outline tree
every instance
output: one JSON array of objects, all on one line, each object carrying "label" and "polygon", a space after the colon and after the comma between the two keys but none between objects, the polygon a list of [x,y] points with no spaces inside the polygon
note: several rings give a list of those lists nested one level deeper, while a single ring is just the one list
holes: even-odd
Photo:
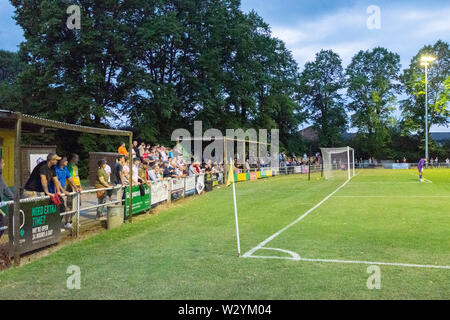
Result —
[{"label": "tree", "polygon": [[18,101],[20,101],[20,91],[16,83],[17,78],[24,67],[23,63],[21,62],[18,54],[14,52],[4,51],[6,50],[0,50],[0,104],[1,108],[6,109],[18,109]]},{"label": "tree", "polygon": [[329,147],[336,147],[342,143],[342,136],[345,132],[347,128],[347,118],[341,91],[345,86],[345,80],[343,72],[342,62],[339,55],[330,50],[321,50],[316,56],[315,61],[306,63],[304,70],[301,74],[300,78],[299,95],[301,104],[307,112],[308,119],[319,134],[319,142],[320,146]]},{"label": "tree", "polygon": [[398,54],[390,52],[386,49],[381,47],[377,47],[372,50],[364,51],[360,51],[353,57],[351,62],[346,71],[348,87],[347,94],[350,99],[348,107],[353,112],[352,119],[353,125],[358,128],[356,140],[360,143],[362,155],[373,157],[380,159],[386,156],[388,152],[387,147],[390,142],[390,136],[388,128],[395,121],[392,117],[392,111],[395,110],[396,98],[396,94],[400,93],[399,75],[400,69],[400,58]]},{"label": "tree", "polygon": [[66,26],[68,1],[62,0],[10,0],[15,9],[15,20],[23,28],[26,41],[21,43],[19,53],[26,66],[17,81],[22,91],[21,111],[28,113],[66,122],[87,125],[104,126],[105,116],[114,118],[116,105],[122,102],[128,91],[127,84],[122,80],[127,77],[129,54],[132,50],[133,14],[138,8],[138,1],[122,1],[118,0],[104,1],[82,0],[78,1],[81,11],[81,30],[71,30]]},{"label": "tree", "polygon": [[450,51],[448,43],[439,40],[433,46],[429,45],[423,47],[412,59],[408,68],[404,70],[401,79],[407,98],[401,101],[401,107],[405,132],[407,134],[412,134],[417,133],[424,141],[425,125],[425,72],[424,67],[420,65],[420,60],[422,56],[427,55],[435,56],[436,60],[428,67],[428,132],[432,125],[448,125],[450,122],[450,111],[448,107],[450,99]]}]

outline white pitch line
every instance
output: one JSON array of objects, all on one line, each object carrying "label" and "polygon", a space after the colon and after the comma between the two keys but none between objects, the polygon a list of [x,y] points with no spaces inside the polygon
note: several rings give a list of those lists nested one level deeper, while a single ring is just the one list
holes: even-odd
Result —
[{"label": "white pitch line", "polygon": [[354,198],[358,197],[367,198],[450,198],[450,196],[448,195],[441,195],[443,196],[437,195],[426,196],[424,195],[416,195],[400,196],[402,195],[394,196],[386,196],[366,195],[351,195],[347,196],[345,195],[341,195],[339,196],[334,196],[334,198]]},{"label": "white pitch line", "polygon": [[246,257],[249,258],[273,259],[293,260],[294,261],[317,262],[333,263],[354,264],[380,265],[396,266],[405,267],[425,268],[446,269],[450,269],[450,266],[433,265],[411,264],[405,263],[377,262],[367,261],[349,260],[327,259],[313,259],[298,257],[300,258],[288,257],[266,256],[259,256],[252,255]]},{"label": "white pitch line", "polygon": [[[276,237],[283,232],[291,227],[296,224],[321,205],[332,196],[347,184],[350,180],[351,179],[347,179],[343,184],[334,191],[327,196],[321,201],[312,208],[308,210],[308,211],[291,223],[268,238],[262,242],[252,249],[245,253],[242,257],[247,257],[251,256],[254,252],[265,246],[265,245]],[[359,174],[361,172],[358,172],[355,176]]]}]

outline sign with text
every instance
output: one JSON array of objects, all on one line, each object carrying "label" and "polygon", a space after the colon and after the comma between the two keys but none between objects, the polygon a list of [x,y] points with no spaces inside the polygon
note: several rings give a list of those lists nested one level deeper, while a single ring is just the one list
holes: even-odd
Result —
[{"label": "sign with text", "polygon": [[168,182],[169,181],[165,180],[163,181],[153,182],[151,186],[151,203],[152,205],[160,202],[166,201],[168,198]]},{"label": "sign with text", "polygon": [[[139,213],[144,212],[149,210],[151,206],[150,192],[150,188],[145,184],[143,185],[144,191],[144,195],[141,194],[141,187],[139,186],[133,186],[132,191],[133,200],[132,209],[132,214],[134,215]],[[129,213],[129,199],[130,201],[129,192],[129,186],[125,190],[126,205],[125,206],[125,216],[127,217]]]},{"label": "sign with text", "polygon": [[[19,245],[19,253],[21,254],[41,248],[59,242],[60,238],[61,224],[60,209],[50,199],[31,202],[21,203],[20,206],[20,221],[18,222],[20,225],[20,229],[18,237]],[[13,254],[14,227],[8,228],[9,232],[10,246],[10,254]],[[12,205],[8,207],[8,214],[13,214],[13,207]]]},{"label": "sign with text", "polygon": [[185,196],[192,195],[195,193],[196,185],[195,176],[188,176],[190,177],[186,177],[185,182]]}]

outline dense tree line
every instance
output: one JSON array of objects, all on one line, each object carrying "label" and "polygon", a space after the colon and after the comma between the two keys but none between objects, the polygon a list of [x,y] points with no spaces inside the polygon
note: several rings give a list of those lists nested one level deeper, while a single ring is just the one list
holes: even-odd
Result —
[{"label": "dense tree line", "polygon": [[[177,128],[192,129],[193,120],[203,120],[203,129],[214,128],[280,128],[281,149],[300,154],[310,149],[299,133],[299,127],[308,123],[319,132],[319,142],[312,147],[354,144],[360,157],[397,158],[407,155],[413,161],[423,154],[424,120],[424,71],[418,62],[424,53],[430,53],[439,58],[429,70],[429,124],[449,125],[450,56],[448,43],[441,41],[420,50],[402,73],[399,55],[380,47],[356,53],[348,67],[344,70],[340,56],[331,50],[320,50],[314,61],[306,63],[301,73],[290,52],[282,41],[272,36],[269,25],[255,12],[243,13],[240,8],[240,0],[113,0],[105,1],[83,0],[10,0],[16,9],[15,18],[24,31],[25,40],[17,53],[0,51],[0,103],[2,107],[65,122],[101,127],[116,127],[132,129],[137,137],[151,143],[170,143],[171,132]],[[66,151],[78,150],[81,154],[96,150],[114,151],[118,140],[107,138],[98,140],[81,134],[53,132],[41,139],[54,140]],[[71,30],[66,26],[67,6],[77,3],[81,9],[81,30]],[[346,141],[344,134],[349,128],[358,128],[357,136],[351,141]],[[437,153],[449,152],[432,143],[429,151]],[[395,108],[400,108],[402,116],[399,120],[393,116]],[[406,99],[397,101],[399,93],[406,94]]]}]

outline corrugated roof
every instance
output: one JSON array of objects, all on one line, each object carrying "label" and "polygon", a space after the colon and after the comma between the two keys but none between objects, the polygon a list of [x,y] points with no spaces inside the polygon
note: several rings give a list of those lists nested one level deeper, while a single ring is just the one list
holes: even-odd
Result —
[{"label": "corrugated roof", "polygon": [[37,117],[6,110],[0,110],[0,119],[8,121],[9,120],[17,120],[20,115],[22,119],[22,122],[43,127],[59,129],[81,132],[94,134],[107,135],[124,136],[128,136],[132,135],[132,131],[125,131],[109,129],[98,128],[76,125]]}]

